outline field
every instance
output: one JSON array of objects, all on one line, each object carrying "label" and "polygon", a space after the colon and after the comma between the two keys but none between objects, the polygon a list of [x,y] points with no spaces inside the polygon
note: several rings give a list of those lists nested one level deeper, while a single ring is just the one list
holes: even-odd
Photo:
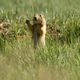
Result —
[{"label": "field", "polygon": [[[6,22],[10,24],[9,29],[9,30],[11,34],[7,35],[0,35],[0,80],[80,80],[80,0],[0,0],[0,20],[6,21]],[[37,49],[34,53],[33,45],[31,39],[31,35],[29,30],[25,23],[25,20],[28,19],[32,19],[32,18],[35,13],[42,13],[45,15],[47,22],[48,25],[51,25],[47,27],[46,41],[46,45],[45,49],[40,49],[42,48]],[[54,36],[54,32],[47,30],[51,28],[48,27],[54,27],[60,30],[60,32],[62,36],[60,37]]]}]

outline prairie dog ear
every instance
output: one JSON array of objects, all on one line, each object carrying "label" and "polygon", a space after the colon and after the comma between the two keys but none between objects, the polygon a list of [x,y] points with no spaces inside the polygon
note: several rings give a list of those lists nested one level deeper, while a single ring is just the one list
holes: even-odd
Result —
[{"label": "prairie dog ear", "polygon": [[44,18],[44,15],[42,14],[38,15],[42,18]]}]

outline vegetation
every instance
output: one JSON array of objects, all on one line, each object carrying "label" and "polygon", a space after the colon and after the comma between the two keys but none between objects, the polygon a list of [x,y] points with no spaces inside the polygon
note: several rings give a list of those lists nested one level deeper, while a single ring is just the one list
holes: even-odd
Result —
[{"label": "vegetation", "polygon": [[[1,0],[0,3],[0,20],[1,20],[10,24],[9,30],[10,32],[10,34],[6,35],[0,35],[0,80],[80,80],[80,0]],[[32,19],[32,18],[35,13],[42,13],[45,15],[47,22],[48,25],[51,25],[47,27],[46,44],[46,45],[45,49],[41,49],[41,48],[35,51],[34,52],[33,45],[31,39],[31,35],[28,28],[25,23],[25,21],[27,18]],[[50,32],[48,29],[51,27],[54,27],[60,30],[61,36],[57,37],[54,36],[54,32],[53,34],[51,30]]]}]

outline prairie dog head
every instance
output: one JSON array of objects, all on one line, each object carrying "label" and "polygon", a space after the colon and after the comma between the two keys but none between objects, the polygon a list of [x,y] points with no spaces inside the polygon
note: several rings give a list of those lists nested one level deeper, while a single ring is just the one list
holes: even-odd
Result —
[{"label": "prairie dog head", "polygon": [[46,25],[46,21],[44,15],[40,14],[35,14],[33,18],[33,23],[36,24],[40,24],[43,25],[41,26]]}]

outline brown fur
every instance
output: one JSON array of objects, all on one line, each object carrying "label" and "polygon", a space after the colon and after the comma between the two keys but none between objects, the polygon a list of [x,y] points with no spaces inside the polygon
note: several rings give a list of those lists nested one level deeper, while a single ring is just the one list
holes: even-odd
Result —
[{"label": "brown fur", "polygon": [[41,46],[42,44],[43,48],[45,46],[45,42],[46,28],[46,21],[43,15],[41,14],[37,14],[35,15],[34,16],[32,22],[34,23],[30,24],[32,23],[28,20],[26,20],[26,22],[29,28],[32,33],[32,38],[34,42],[34,48],[36,48],[39,42]]},{"label": "brown fur", "polygon": [[0,35],[7,35],[9,32],[9,26],[11,25],[6,22],[1,21],[0,24]]}]

